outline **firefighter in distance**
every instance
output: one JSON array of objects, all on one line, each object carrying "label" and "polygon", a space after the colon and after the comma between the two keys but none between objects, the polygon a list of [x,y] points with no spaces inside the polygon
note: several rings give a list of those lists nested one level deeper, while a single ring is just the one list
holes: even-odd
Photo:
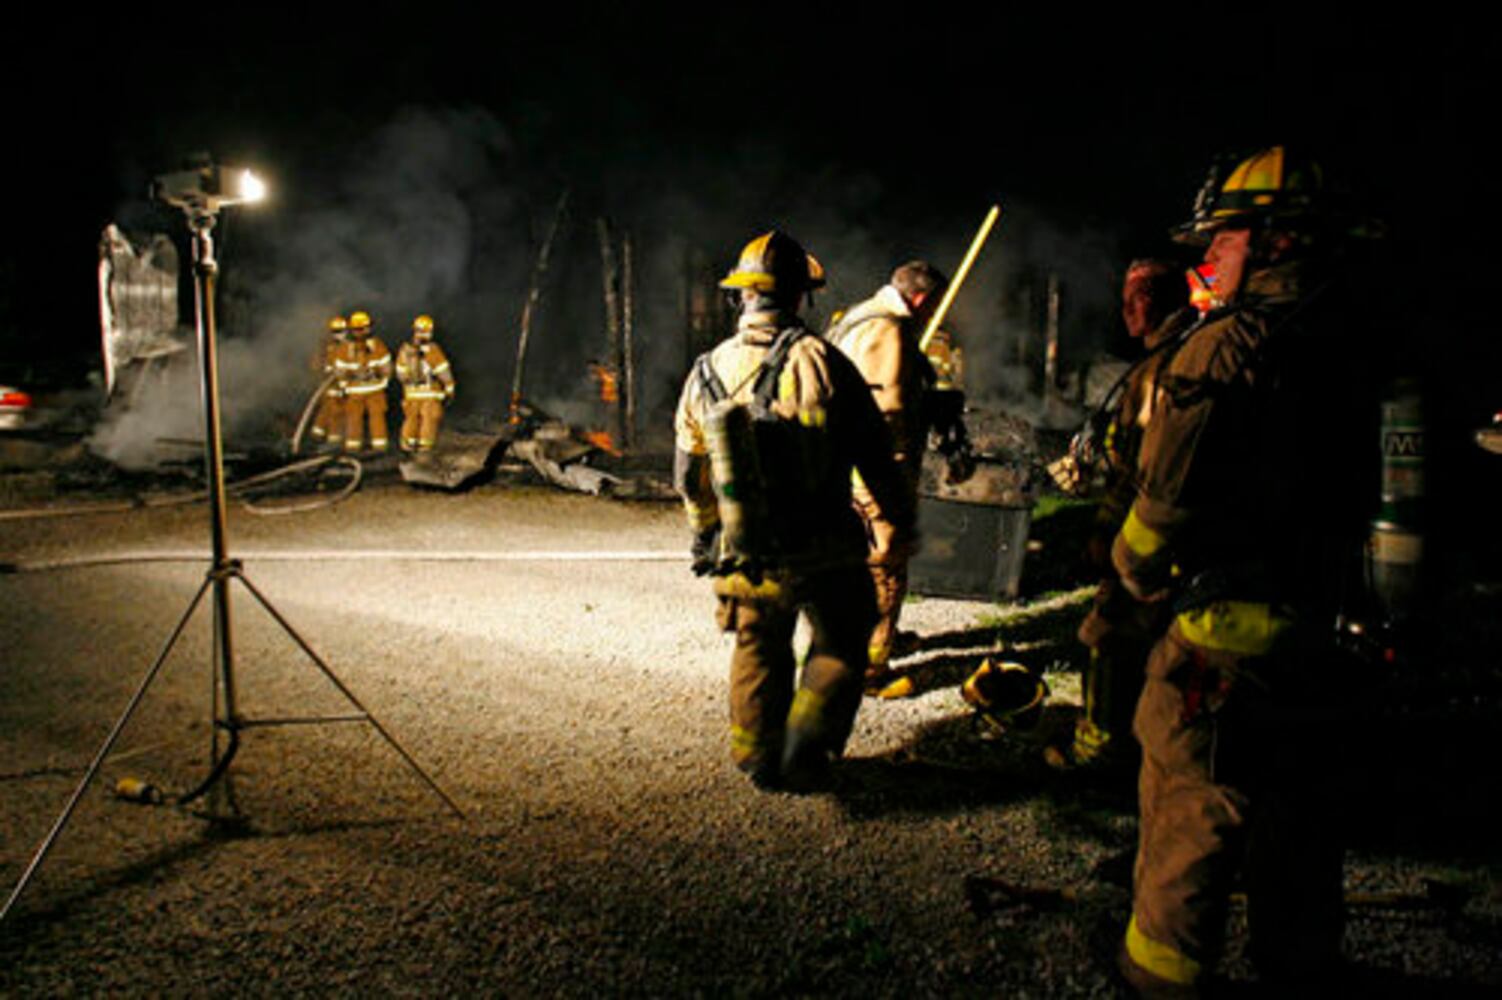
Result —
[{"label": "firefighter in distance", "polygon": [[[336,380],[329,383],[320,402],[311,431],[312,436],[316,442],[338,449],[343,444],[345,419],[344,410],[345,402]],[[338,356],[347,338],[348,323],[344,316],[333,316],[327,322],[325,339],[312,361],[312,366],[324,380],[335,373]]]},{"label": "firefighter in distance", "polygon": [[344,448],[347,454],[365,451],[368,431],[368,449],[382,454],[389,449],[386,394],[392,370],[392,357],[385,343],[373,334],[371,316],[361,309],[350,314],[348,322],[348,338],[336,354],[335,369],[339,376],[337,384],[345,402],[345,429]]},{"label": "firefighter in distance", "polygon": [[412,328],[412,339],[399,347],[394,369],[403,393],[403,420],[400,445],[405,452],[429,452],[436,444],[446,405],[455,397],[456,382],[449,359],[434,339],[434,320],[425,314],[415,318]]}]

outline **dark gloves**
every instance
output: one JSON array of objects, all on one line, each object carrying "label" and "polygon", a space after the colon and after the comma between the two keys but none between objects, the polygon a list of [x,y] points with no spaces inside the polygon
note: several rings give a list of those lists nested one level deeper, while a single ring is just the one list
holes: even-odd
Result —
[{"label": "dark gloves", "polygon": [[719,543],[720,527],[716,525],[695,533],[691,547],[691,568],[696,576],[709,575],[717,569],[720,559]]},{"label": "dark gloves", "polygon": [[930,388],[924,393],[923,402],[925,422],[934,432],[942,437],[949,433],[949,429],[955,425],[963,426],[963,415],[965,403],[965,394],[957,389],[940,389]]},{"label": "dark gloves", "polygon": [[925,396],[925,415],[933,437],[933,446],[946,460],[945,481],[950,484],[964,482],[974,474],[976,465],[963,417],[965,398],[963,391],[930,389]]}]

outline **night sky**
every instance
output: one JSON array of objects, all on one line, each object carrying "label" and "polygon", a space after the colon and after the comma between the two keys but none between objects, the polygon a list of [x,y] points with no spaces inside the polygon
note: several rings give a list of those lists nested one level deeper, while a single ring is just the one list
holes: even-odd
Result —
[{"label": "night sky", "polygon": [[[11,230],[0,275],[0,321],[7,357],[87,353],[95,341],[94,241],[111,217],[141,224],[154,216],[142,195],[150,178],[195,149],[262,168],[278,194],[270,219],[311,219],[348,177],[392,150],[372,143],[402,113],[485,123],[484,165],[508,201],[489,217],[520,228],[490,238],[517,244],[487,308],[496,327],[514,328],[534,244],[562,187],[573,188],[577,206],[639,227],[644,239],[681,239],[712,248],[723,266],[750,235],[773,224],[827,235],[839,219],[858,227],[867,249],[846,291],[878,285],[882,269],[918,252],[952,264],[990,201],[1018,208],[1050,237],[1031,244],[1042,257],[1062,243],[1110,275],[1132,255],[1171,251],[1163,233],[1185,217],[1212,154],[1278,142],[1306,145],[1336,167],[1392,228],[1385,263],[1411,291],[1394,306],[1405,322],[1432,324],[1447,344],[1464,345],[1453,328],[1470,324],[1463,297],[1438,289],[1465,263],[1484,192],[1477,123],[1493,121],[1495,43],[1469,42],[1465,25],[1361,22],[1294,12],[1180,7],[1172,19],[1086,14],[1083,9],[943,19],[954,7],[913,4],[900,19],[856,11],[707,5],[679,18],[629,6],[550,10],[371,3],[338,15],[301,7],[218,7],[207,22],[193,8],[151,5],[103,19],[38,13],[12,31],[3,77],[10,113]],[[453,184],[479,186],[472,164]]]}]

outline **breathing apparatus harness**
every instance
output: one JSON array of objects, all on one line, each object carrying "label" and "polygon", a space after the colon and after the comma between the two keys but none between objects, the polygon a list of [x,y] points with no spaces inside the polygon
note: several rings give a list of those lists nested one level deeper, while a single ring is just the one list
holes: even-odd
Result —
[{"label": "breathing apparatus harness", "polygon": [[[760,364],[732,390],[728,390],[711,365],[707,352],[695,361],[695,372],[709,405],[705,426],[710,455],[710,472],[720,516],[719,536],[709,555],[708,573],[715,575],[742,574],[756,584],[768,568],[780,564],[782,553],[768,503],[770,480],[776,476],[763,465],[757,430],[780,422],[771,409],[777,395],[780,375],[796,342],[812,333],[800,325],[780,330]],[[749,382],[752,396],[748,403],[735,402],[735,398]]]},{"label": "breathing apparatus harness", "polygon": [[1110,425],[1119,406],[1121,396],[1133,375],[1155,358],[1162,356],[1165,364],[1187,341],[1191,335],[1211,320],[1226,314],[1230,307],[1223,306],[1206,313],[1180,331],[1151,348],[1145,355],[1122,372],[1073,437],[1065,456],[1049,466],[1049,474],[1062,491],[1070,495],[1078,495],[1084,492],[1084,486],[1100,472],[1110,459],[1103,443],[1108,436]]}]

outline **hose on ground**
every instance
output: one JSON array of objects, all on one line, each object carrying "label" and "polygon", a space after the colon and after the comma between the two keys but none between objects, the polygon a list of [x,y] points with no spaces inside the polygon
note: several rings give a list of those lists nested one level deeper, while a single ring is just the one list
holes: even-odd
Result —
[{"label": "hose on ground", "polygon": [[[620,550],[610,551],[548,550],[486,551],[433,550],[418,551],[389,550],[316,549],[247,551],[236,554],[243,562],[360,562],[373,561],[473,563],[530,562],[682,562],[688,559],[686,552],[661,550]],[[0,573],[40,572],[68,569],[151,563],[202,563],[210,559],[207,552],[188,550],[138,551],[97,555],[0,563]]]},{"label": "hose on ground", "polygon": [[[341,455],[322,455],[304,459],[224,486],[226,495],[240,498],[246,510],[257,515],[274,515],[309,511],[341,502],[358,489],[363,477],[363,467],[357,458]],[[273,482],[284,477],[326,466],[336,466],[348,470],[350,480],[334,494],[309,500],[277,504],[258,503],[241,495],[247,490]],[[209,495],[207,489],[194,492],[142,498],[129,501],[112,501],[71,505],[64,507],[41,507],[0,510],[0,521],[34,519],[100,513],[118,513],[144,508],[155,508],[185,505],[205,501]]]}]

